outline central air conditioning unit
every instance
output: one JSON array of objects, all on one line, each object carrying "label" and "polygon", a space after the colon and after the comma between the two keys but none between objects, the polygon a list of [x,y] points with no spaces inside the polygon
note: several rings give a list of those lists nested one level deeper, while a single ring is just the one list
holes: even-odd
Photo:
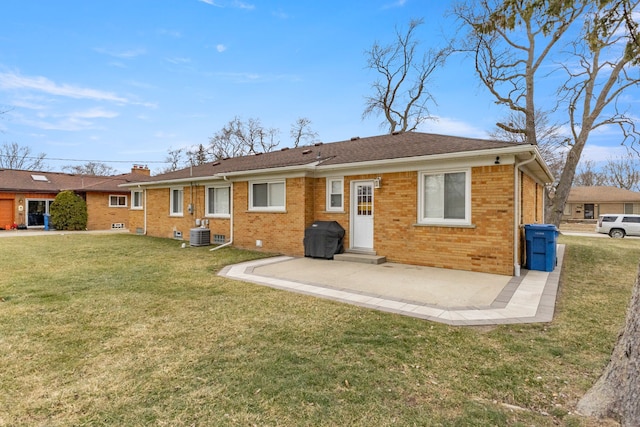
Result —
[{"label": "central air conditioning unit", "polygon": [[190,230],[190,246],[206,246],[210,245],[210,229],[206,228],[195,228]]}]

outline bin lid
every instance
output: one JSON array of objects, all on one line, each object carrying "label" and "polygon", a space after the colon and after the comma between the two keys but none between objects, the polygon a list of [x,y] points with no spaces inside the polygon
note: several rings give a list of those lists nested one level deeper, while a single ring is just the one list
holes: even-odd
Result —
[{"label": "bin lid", "polygon": [[526,224],[524,225],[525,229],[537,230],[546,231],[557,231],[557,227],[553,224]]}]

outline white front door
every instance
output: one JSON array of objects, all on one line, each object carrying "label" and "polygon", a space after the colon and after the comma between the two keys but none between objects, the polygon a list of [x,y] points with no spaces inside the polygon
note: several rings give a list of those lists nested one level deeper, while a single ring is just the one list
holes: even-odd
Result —
[{"label": "white front door", "polygon": [[351,202],[352,231],[351,242],[351,247],[355,249],[360,249],[373,250],[373,215],[374,211],[373,206],[373,181],[359,181],[353,182]]}]

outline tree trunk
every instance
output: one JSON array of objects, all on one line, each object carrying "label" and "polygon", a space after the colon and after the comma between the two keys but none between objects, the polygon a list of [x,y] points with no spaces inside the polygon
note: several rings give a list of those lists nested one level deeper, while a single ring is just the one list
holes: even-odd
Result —
[{"label": "tree trunk", "polygon": [[579,402],[577,408],[579,414],[601,418],[613,418],[621,422],[623,427],[640,426],[640,265],[627,314],[625,327],[617,342],[608,365],[603,374],[595,384]]}]

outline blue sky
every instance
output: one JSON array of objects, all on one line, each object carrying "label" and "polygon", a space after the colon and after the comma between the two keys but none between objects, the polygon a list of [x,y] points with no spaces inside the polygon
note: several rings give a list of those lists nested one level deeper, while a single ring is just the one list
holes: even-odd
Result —
[{"label": "blue sky", "polygon": [[[395,27],[405,28],[412,17],[425,19],[417,34],[425,48],[442,44],[442,34],[452,31],[456,24],[445,16],[450,2],[425,0],[284,1],[234,0],[99,0],[91,1],[69,0],[3,0],[0,19],[0,109],[11,109],[0,117],[0,144],[14,142],[45,154],[51,170],[92,160],[105,162],[124,173],[135,163],[148,164],[153,171],[161,170],[168,150],[203,143],[235,116],[260,119],[264,127],[280,129],[281,146],[288,146],[290,125],[299,117],[308,117],[320,140],[327,142],[386,133],[378,118],[361,119],[365,100],[376,74],[366,68],[365,51],[377,40],[384,44],[393,39]],[[439,120],[423,125],[421,131],[482,138],[504,114],[474,76],[471,62],[456,56],[435,76],[430,90],[439,104],[430,110]],[[599,161],[619,150],[620,135],[606,132],[595,135],[585,156]]]}]

